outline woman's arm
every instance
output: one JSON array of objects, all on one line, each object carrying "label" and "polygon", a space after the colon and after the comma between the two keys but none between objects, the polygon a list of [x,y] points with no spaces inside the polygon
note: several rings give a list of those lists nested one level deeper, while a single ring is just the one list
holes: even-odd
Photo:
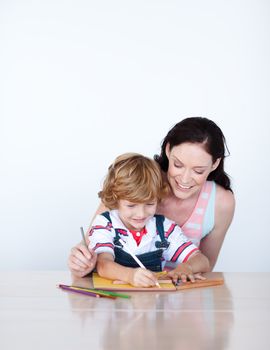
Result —
[{"label": "woman's arm", "polygon": [[138,287],[145,287],[154,286],[157,281],[155,275],[150,271],[146,269],[140,268],[132,268],[126,267],[114,262],[114,257],[109,253],[99,253],[97,260],[97,271],[100,276],[106,278],[114,280],[120,280],[128,283]]},{"label": "woman's arm", "polygon": [[105,207],[103,203],[101,201],[90,223],[86,234],[86,238],[88,239],[90,230],[91,230],[92,224],[97,215],[98,215],[104,212],[110,210],[106,207]]},{"label": "woman's arm", "polygon": [[[96,263],[96,255],[93,250],[86,248],[83,242],[79,242],[76,246],[72,248],[70,254],[68,258],[68,266],[72,274],[77,277],[83,277],[90,273],[95,267]],[[108,209],[101,203],[100,204],[92,219],[86,234],[86,241],[89,246],[89,232],[91,228],[93,221],[98,214],[100,214]]]},{"label": "woman's arm", "polygon": [[212,271],[215,265],[227,231],[232,221],[235,209],[235,199],[232,191],[226,190],[219,186],[217,186],[216,198],[215,211],[215,222],[213,230],[206,236],[202,239],[199,247],[201,252],[209,259],[210,267],[210,271]]}]

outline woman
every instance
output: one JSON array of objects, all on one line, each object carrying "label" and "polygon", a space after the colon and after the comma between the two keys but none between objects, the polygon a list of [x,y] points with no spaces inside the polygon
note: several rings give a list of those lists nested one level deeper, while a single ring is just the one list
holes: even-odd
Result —
[{"label": "woman", "polygon": [[[211,271],[216,263],[224,238],[234,216],[235,202],[228,175],[224,172],[224,164],[226,141],[221,129],[212,121],[206,118],[199,117],[185,118],[171,129],[163,141],[161,149],[161,154],[154,157],[166,177],[172,192],[158,205],[157,212],[176,222],[182,229],[185,235],[197,245],[201,251],[209,260]],[[75,276],[82,277],[92,271],[96,262],[96,257],[93,251],[89,251],[83,244],[79,244],[72,249],[68,261],[68,265],[71,271]],[[95,215],[102,213],[106,208],[101,203]]]}]

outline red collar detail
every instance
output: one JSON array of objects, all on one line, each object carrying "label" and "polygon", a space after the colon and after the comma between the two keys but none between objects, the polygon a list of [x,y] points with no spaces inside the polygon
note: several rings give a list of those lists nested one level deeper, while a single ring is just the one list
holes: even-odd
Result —
[{"label": "red collar detail", "polygon": [[142,238],[147,232],[146,228],[144,227],[141,231],[131,230],[129,230],[133,236],[133,237],[137,244],[137,247],[140,243]]}]

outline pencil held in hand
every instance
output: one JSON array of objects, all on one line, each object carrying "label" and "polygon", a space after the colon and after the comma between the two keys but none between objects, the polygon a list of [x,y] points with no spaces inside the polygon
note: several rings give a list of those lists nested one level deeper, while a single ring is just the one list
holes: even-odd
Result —
[{"label": "pencil held in hand", "polygon": [[87,242],[86,241],[85,234],[83,228],[84,227],[80,227],[82,238],[85,246],[88,248]]},{"label": "pencil held in hand", "polygon": [[[126,250],[138,264],[141,268],[146,269],[146,268],[142,263],[137,257],[136,255],[132,253],[128,247],[122,239],[119,239],[119,241]],[[157,282],[155,283],[158,288],[161,288],[160,284]]]}]

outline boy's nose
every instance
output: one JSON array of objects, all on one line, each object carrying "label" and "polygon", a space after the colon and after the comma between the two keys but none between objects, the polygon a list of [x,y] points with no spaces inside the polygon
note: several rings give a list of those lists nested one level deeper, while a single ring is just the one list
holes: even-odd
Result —
[{"label": "boy's nose", "polygon": [[136,216],[139,218],[144,218],[146,214],[145,213],[145,208],[143,207],[138,207],[137,211],[136,212]]}]

